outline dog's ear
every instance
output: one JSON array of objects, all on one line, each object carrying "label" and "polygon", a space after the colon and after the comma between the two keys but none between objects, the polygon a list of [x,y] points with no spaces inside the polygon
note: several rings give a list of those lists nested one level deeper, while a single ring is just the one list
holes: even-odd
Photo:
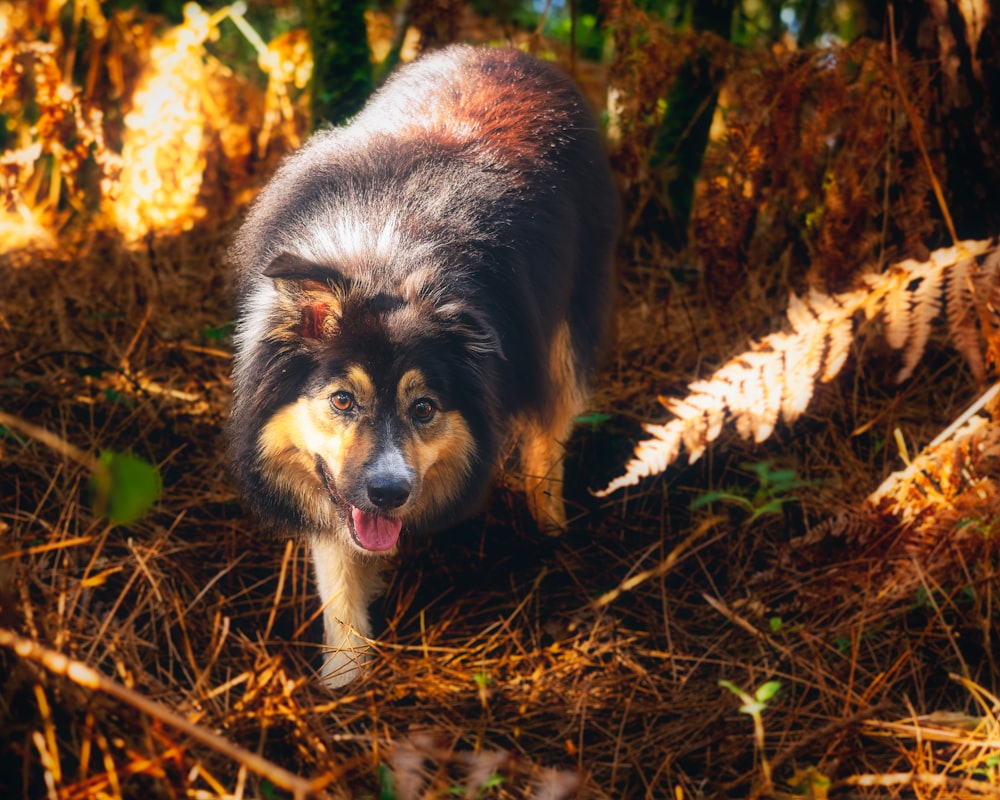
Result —
[{"label": "dog's ear", "polygon": [[501,340],[495,328],[484,314],[459,302],[448,302],[436,307],[436,314],[449,330],[459,336],[469,354],[479,357],[493,355],[505,360]]},{"label": "dog's ear", "polygon": [[333,267],[316,263],[292,253],[282,253],[273,259],[261,273],[278,283],[291,315],[297,317],[290,326],[290,331],[302,339],[324,339],[332,335],[342,314],[343,302],[347,290],[346,279]]}]

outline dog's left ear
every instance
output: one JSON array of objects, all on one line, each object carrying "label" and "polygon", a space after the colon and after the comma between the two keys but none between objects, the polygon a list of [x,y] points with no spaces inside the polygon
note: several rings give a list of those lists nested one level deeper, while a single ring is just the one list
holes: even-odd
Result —
[{"label": "dog's left ear", "polygon": [[333,267],[318,264],[293,253],[281,253],[263,271],[263,275],[283,284],[284,294],[299,317],[291,326],[291,332],[304,339],[323,339],[332,335],[341,316],[346,288],[345,278]]}]

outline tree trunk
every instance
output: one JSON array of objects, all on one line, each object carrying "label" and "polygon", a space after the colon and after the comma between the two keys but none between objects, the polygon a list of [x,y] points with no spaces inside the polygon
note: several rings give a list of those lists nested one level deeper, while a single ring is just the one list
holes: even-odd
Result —
[{"label": "tree trunk", "polygon": [[1000,7],[1000,3],[962,2],[955,0],[927,0],[906,8],[914,16],[894,20],[900,45],[911,51],[917,59],[931,61],[936,102],[929,115],[925,143],[929,150],[941,153],[946,173],[937,177],[943,183],[947,206],[958,238],[983,238],[1000,232]]},{"label": "tree trunk", "polygon": [[[665,114],[654,140],[649,167],[657,179],[659,207],[667,216],[659,232],[664,241],[677,248],[683,247],[686,243],[695,185],[707,143],[720,88],[724,75],[713,64],[710,55],[701,50],[694,58],[686,63],[680,71],[668,95]],[[729,41],[735,0],[693,0],[691,11],[691,25],[695,30],[714,33]]]},{"label": "tree trunk", "polygon": [[311,42],[314,62],[312,85],[312,118],[313,128],[324,122],[339,124],[359,111],[373,89],[372,70],[364,12],[365,4],[350,0],[306,0],[305,16]]}]

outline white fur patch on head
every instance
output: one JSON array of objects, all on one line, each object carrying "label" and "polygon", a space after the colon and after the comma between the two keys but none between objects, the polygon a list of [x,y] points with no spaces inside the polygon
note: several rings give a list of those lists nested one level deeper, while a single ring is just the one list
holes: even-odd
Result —
[{"label": "white fur patch on head", "polygon": [[289,245],[289,249],[304,258],[319,264],[330,265],[354,279],[398,258],[402,249],[396,215],[391,213],[380,220],[372,218],[366,211],[366,204],[359,202],[351,204],[341,203],[328,208]]},{"label": "white fur patch on head", "polygon": [[257,282],[248,298],[243,316],[238,322],[234,336],[234,352],[237,363],[252,363],[261,344],[269,338],[272,325],[271,319],[280,295],[271,280]]}]

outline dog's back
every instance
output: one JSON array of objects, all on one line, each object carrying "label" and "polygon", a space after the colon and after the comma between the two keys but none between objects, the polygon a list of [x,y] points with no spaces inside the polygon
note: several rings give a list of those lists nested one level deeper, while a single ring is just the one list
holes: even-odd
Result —
[{"label": "dog's back", "polygon": [[[236,244],[240,293],[245,303],[262,271],[279,252],[307,250],[338,259],[341,270],[371,266],[343,256],[348,247],[454,250],[451,280],[474,294],[503,334],[503,351],[511,370],[501,389],[501,405],[513,410],[545,401],[550,365],[546,352],[562,320],[568,320],[576,374],[589,375],[598,357],[613,292],[611,263],[619,221],[618,197],[592,113],[568,77],[557,68],[514,50],[454,46],[420,59],[397,72],[348,127],[321,132],[284,164],[258,201]],[[420,253],[395,252],[381,274],[360,276],[393,288],[420,266]],[[395,242],[378,241],[386,223],[397,225]]]}]

